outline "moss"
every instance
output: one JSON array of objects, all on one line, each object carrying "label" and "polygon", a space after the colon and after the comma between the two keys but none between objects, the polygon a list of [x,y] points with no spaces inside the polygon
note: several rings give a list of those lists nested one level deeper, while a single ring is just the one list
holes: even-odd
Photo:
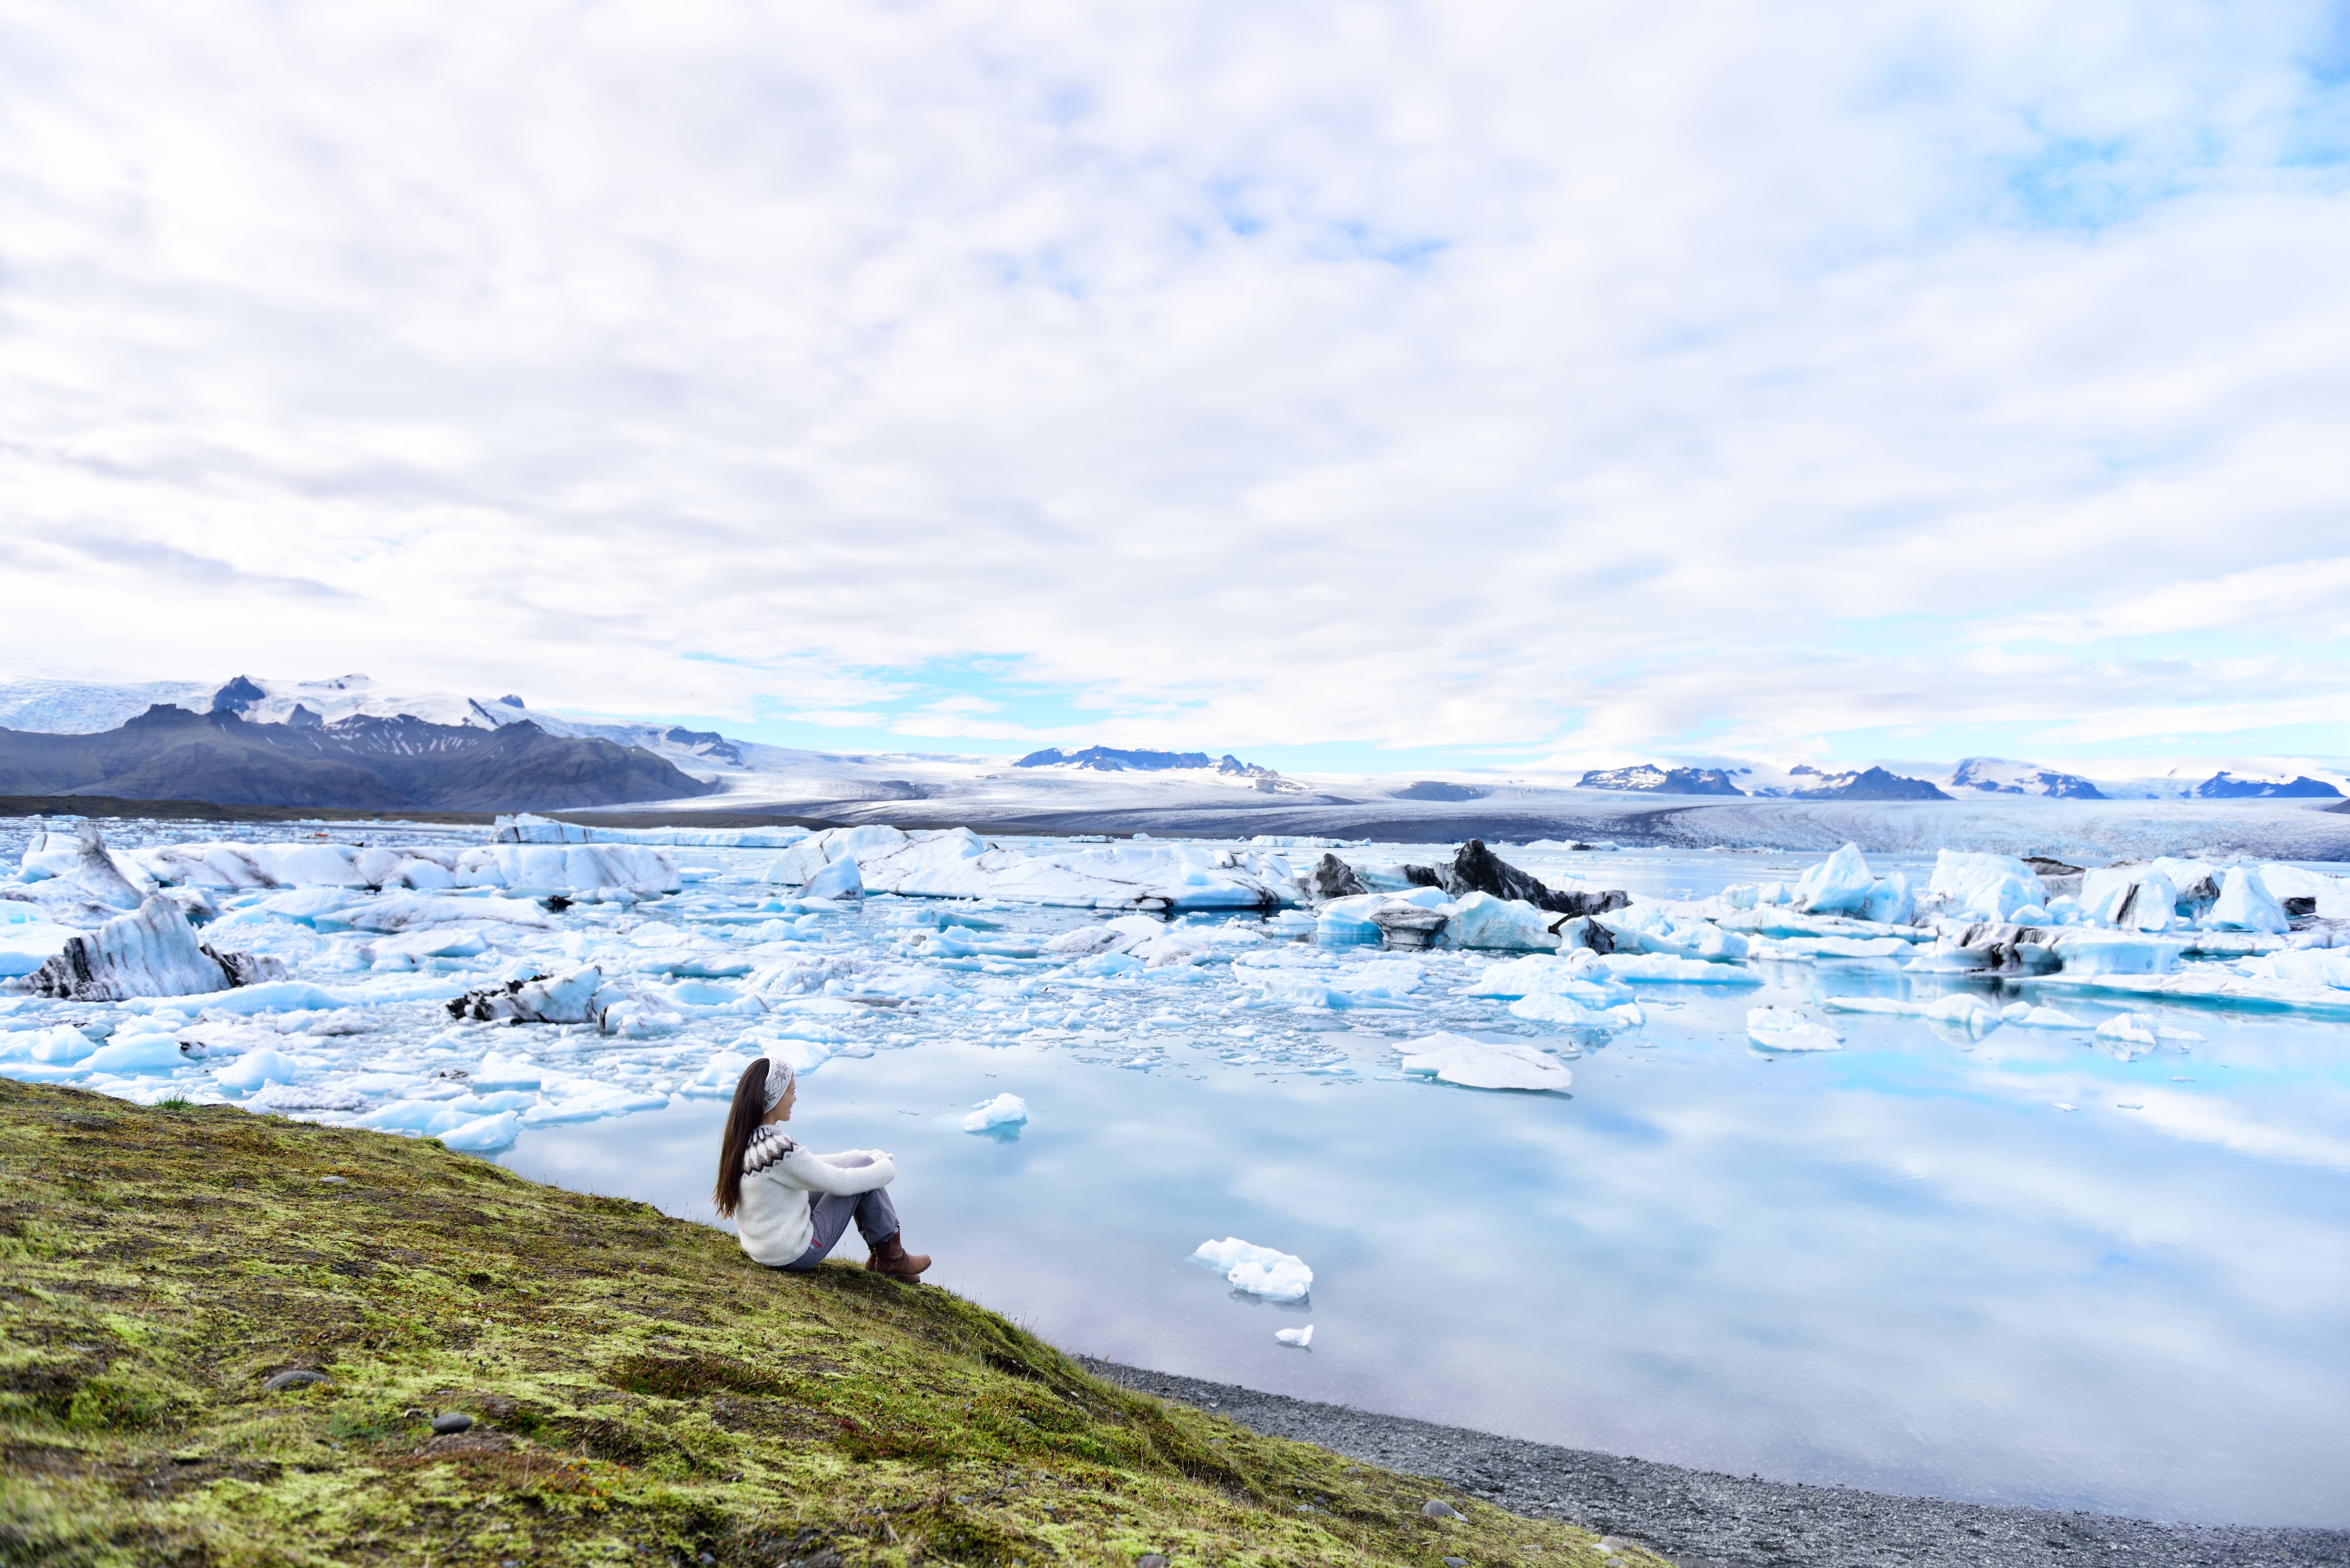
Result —
[{"label": "moss", "polygon": [[[0,1084],[0,1563],[253,1565],[680,1563],[1127,1563],[1153,1550],[1181,1564],[1596,1563],[1590,1537],[1100,1383],[1035,1336],[941,1289],[906,1287],[843,1264],[788,1277],[750,1264],[729,1237],[631,1203],[541,1187],[433,1144],[202,1107],[140,1109],[71,1090]],[[323,1371],[331,1381],[268,1393],[265,1381],[293,1366]],[[428,1417],[452,1409],[475,1417],[468,1432],[433,1436]],[[1431,1521],[1419,1512],[1429,1495],[1447,1495],[1467,1520]]]}]

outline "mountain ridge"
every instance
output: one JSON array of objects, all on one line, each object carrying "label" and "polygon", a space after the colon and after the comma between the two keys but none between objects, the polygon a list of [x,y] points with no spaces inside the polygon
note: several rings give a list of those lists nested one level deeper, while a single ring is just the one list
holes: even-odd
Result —
[{"label": "mountain ridge", "polygon": [[598,738],[554,737],[528,721],[488,730],[434,724],[410,715],[389,719],[359,714],[330,722],[255,724],[226,708],[204,713],[160,702],[112,731],[68,735],[0,729],[0,794],[199,799],[227,805],[364,809],[533,810],[679,799],[713,794],[718,786],[695,780],[651,753]]}]

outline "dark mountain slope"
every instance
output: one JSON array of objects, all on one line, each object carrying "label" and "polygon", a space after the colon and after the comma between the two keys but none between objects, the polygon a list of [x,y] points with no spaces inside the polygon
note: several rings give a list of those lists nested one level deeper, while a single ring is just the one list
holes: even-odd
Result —
[{"label": "dark mountain slope", "polygon": [[528,722],[490,731],[431,724],[406,715],[392,719],[356,716],[330,724],[252,724],[224,710],[203,715],[160,704],[116,730],[94,734],[48,734],[0,730],[0,793],[193,799],[236,805],[368,809],[531,810],[679,798],[712,793],[717,785],[701,784],[650,753],[601,740],[553,737]]}]

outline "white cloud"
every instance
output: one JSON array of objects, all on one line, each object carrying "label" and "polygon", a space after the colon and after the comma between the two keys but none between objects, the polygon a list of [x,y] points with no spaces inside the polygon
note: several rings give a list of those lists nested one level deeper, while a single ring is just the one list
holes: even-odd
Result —
[{"label": "white cloud", "polygon": [[[1786,749],[1842,730],[2000,721],[2113,731],[2113,711],[2234,711],[2340,701],[2339,659],[2274,654],[2275,606],[2334,640],[2350,494],[2350,321],[2342,92],[2309,74],[2324,7],[2072,7],[908,6],[83,6],[0,23],[0,509],[13,593],[0,657],[19,674],[178,675],[200,625],[209,669],[361,670],[409,685],[526,687],[543,705],[695,714],[869,713],[935,661],[993,655],[1092,716],[1101,740],[1544,744]],[[1063,733],[1008,706],[894,715],[929,733]],[[2170,657],[2109,641],[2193,629]]]}]

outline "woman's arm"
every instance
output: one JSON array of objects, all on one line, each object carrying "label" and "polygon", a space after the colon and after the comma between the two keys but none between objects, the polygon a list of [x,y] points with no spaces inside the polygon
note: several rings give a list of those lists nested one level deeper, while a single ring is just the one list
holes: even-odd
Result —
[{"label": "woman's arm", "polygon": [[799,1186],[835,1196],[854,1196],[888,1185],[895,1179],[894,1163],[885,1157],[872,1158],[869,1163],[852,1168],[837,1164],[831,1159],[802,1148],[778,1161],[771,1168],[785,1173]]}]

